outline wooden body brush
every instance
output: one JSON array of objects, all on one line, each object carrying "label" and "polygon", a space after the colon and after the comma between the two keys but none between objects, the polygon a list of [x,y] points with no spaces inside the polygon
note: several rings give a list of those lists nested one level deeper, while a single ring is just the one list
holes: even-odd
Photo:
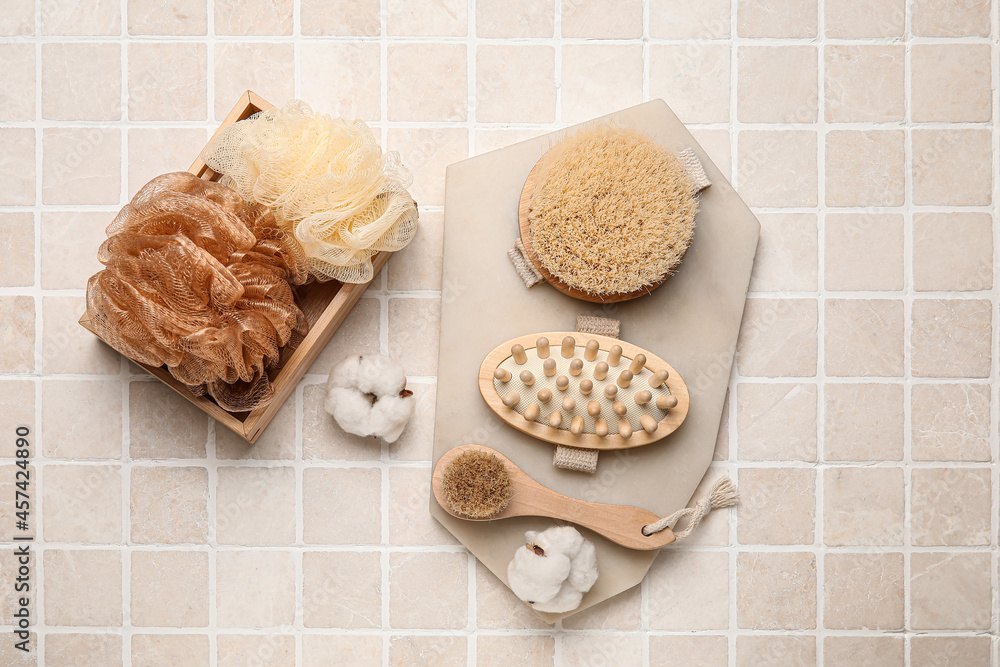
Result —
[{"label": "wooden body brush", "polygon": [[547,517],[570,522],[589,529],[622,546],[638,550],[657,549],[673,542],[676,536],[669,528],[648,536],[643,534],[643,527],[659,521],[660,517],[647,510],[633,506],[596,503],[568,497],[538,483],[502,454],[488,447],[474,444],[456,446],[440,457],[433,471],[432,486],[436,500],[443,509],[455,517],[467,520],[482,521],[525,516]]}]

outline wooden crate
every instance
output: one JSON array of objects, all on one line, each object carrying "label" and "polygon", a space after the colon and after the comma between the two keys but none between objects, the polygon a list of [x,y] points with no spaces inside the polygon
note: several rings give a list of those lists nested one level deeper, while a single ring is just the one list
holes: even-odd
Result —
[{"label": "wooden crate", "polygon": [[[298,382],[322,350],[364,292],[369,284],[350,284],[331,281],[323,283],[314,282],[307,285],[295,287],[296,301],[309,323],[309,332],[300,345],[292,352],[282,354],[277,370],[270,374],[275,397],[268,405],[249,412],[235,413],[226,411],[208,396],[195,397],[169,373],[165,366],[157,367],[136,363],[215,419],[251,443],[255,442],[279,410]],[[213,138],[234,123],[273,106],[251,91],[246,91],[222,123]],[[199,155],[188,171],[206,180],[216,181],[222,176],[209,168]],[[376,276],[392,253],[383,251],[372,258]],[[89,313],[85,313],[79,321],[82,326],[97,335],[91,324]]]}]

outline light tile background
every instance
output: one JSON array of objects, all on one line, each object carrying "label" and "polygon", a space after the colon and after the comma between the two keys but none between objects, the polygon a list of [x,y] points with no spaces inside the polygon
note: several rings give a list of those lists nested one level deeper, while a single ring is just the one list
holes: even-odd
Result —
[{"label": "light tile background", "polygon": [[[0,307],[2,438],[10,444],[17,423],[34,424],[37,536],[35,631],[43,660],[14,653],[5,625],[0,664],[92,665],[669,665],[998,665],[998,290],[996,264],[998,188],[997,3],[984,0],[481,0],[85,0],[0,0]],[[743,497],[737,509],[712,515],[686,545],[662,553],[643,585],[549,629],[427,515],[440,301],[451,289],[441,281],[444,169],[450,162],[662,95],[759,214],[763,232],[711,477],[734,475]],[[248,447],[76,326],[104,224],[154,174],[187,167],[218,122],[248,86],[277,104],[298,95],[322,111],[366,119],[412,169],[423,222],[418,238],[383,271],[255,448]],[[343,353],[379,350],[405,360],[420,409],[404,437],[392,446],[343,435],[321,409],[324,375]],[[0,458],[1,540],[10,540],[13,458]],[[0,623],[11,623],[10,547],[0,557]]]}]

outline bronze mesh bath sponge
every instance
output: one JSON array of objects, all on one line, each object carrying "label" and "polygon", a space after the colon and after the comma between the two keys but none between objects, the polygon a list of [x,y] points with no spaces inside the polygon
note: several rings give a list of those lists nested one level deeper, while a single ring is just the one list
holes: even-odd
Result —
[{"label": "bronze mesh bath sponge", "polygon": [[677,269],[693,238],[697,208],[696,185],[674,153],[638,131],[598,125],[575,133],[555,146],[541,159],[528,216],[531,244],[541,266],[565,285],[590,295],[611,296],[651,289]]}]

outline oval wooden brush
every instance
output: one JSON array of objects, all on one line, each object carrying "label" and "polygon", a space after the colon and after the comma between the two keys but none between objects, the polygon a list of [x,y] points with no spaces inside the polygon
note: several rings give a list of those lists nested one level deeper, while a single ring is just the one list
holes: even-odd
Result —
[{"label": "oval wooden brush", "polygon": [[676,536],[669,528],[649,536],[643,535],[642,528],[659,520],[658,516],[647,510],[632,506],[597,503],[568,497],[538,483],[502,454],[491,448],[474,444],[456,446],[441,456],[434,468],[432,486],[436,500],[448,514],[466,520],[481,521],[526,516],[548,517],[573,523],[589,529],[620,545],[637,550],[657,549],[673,542]]}]

